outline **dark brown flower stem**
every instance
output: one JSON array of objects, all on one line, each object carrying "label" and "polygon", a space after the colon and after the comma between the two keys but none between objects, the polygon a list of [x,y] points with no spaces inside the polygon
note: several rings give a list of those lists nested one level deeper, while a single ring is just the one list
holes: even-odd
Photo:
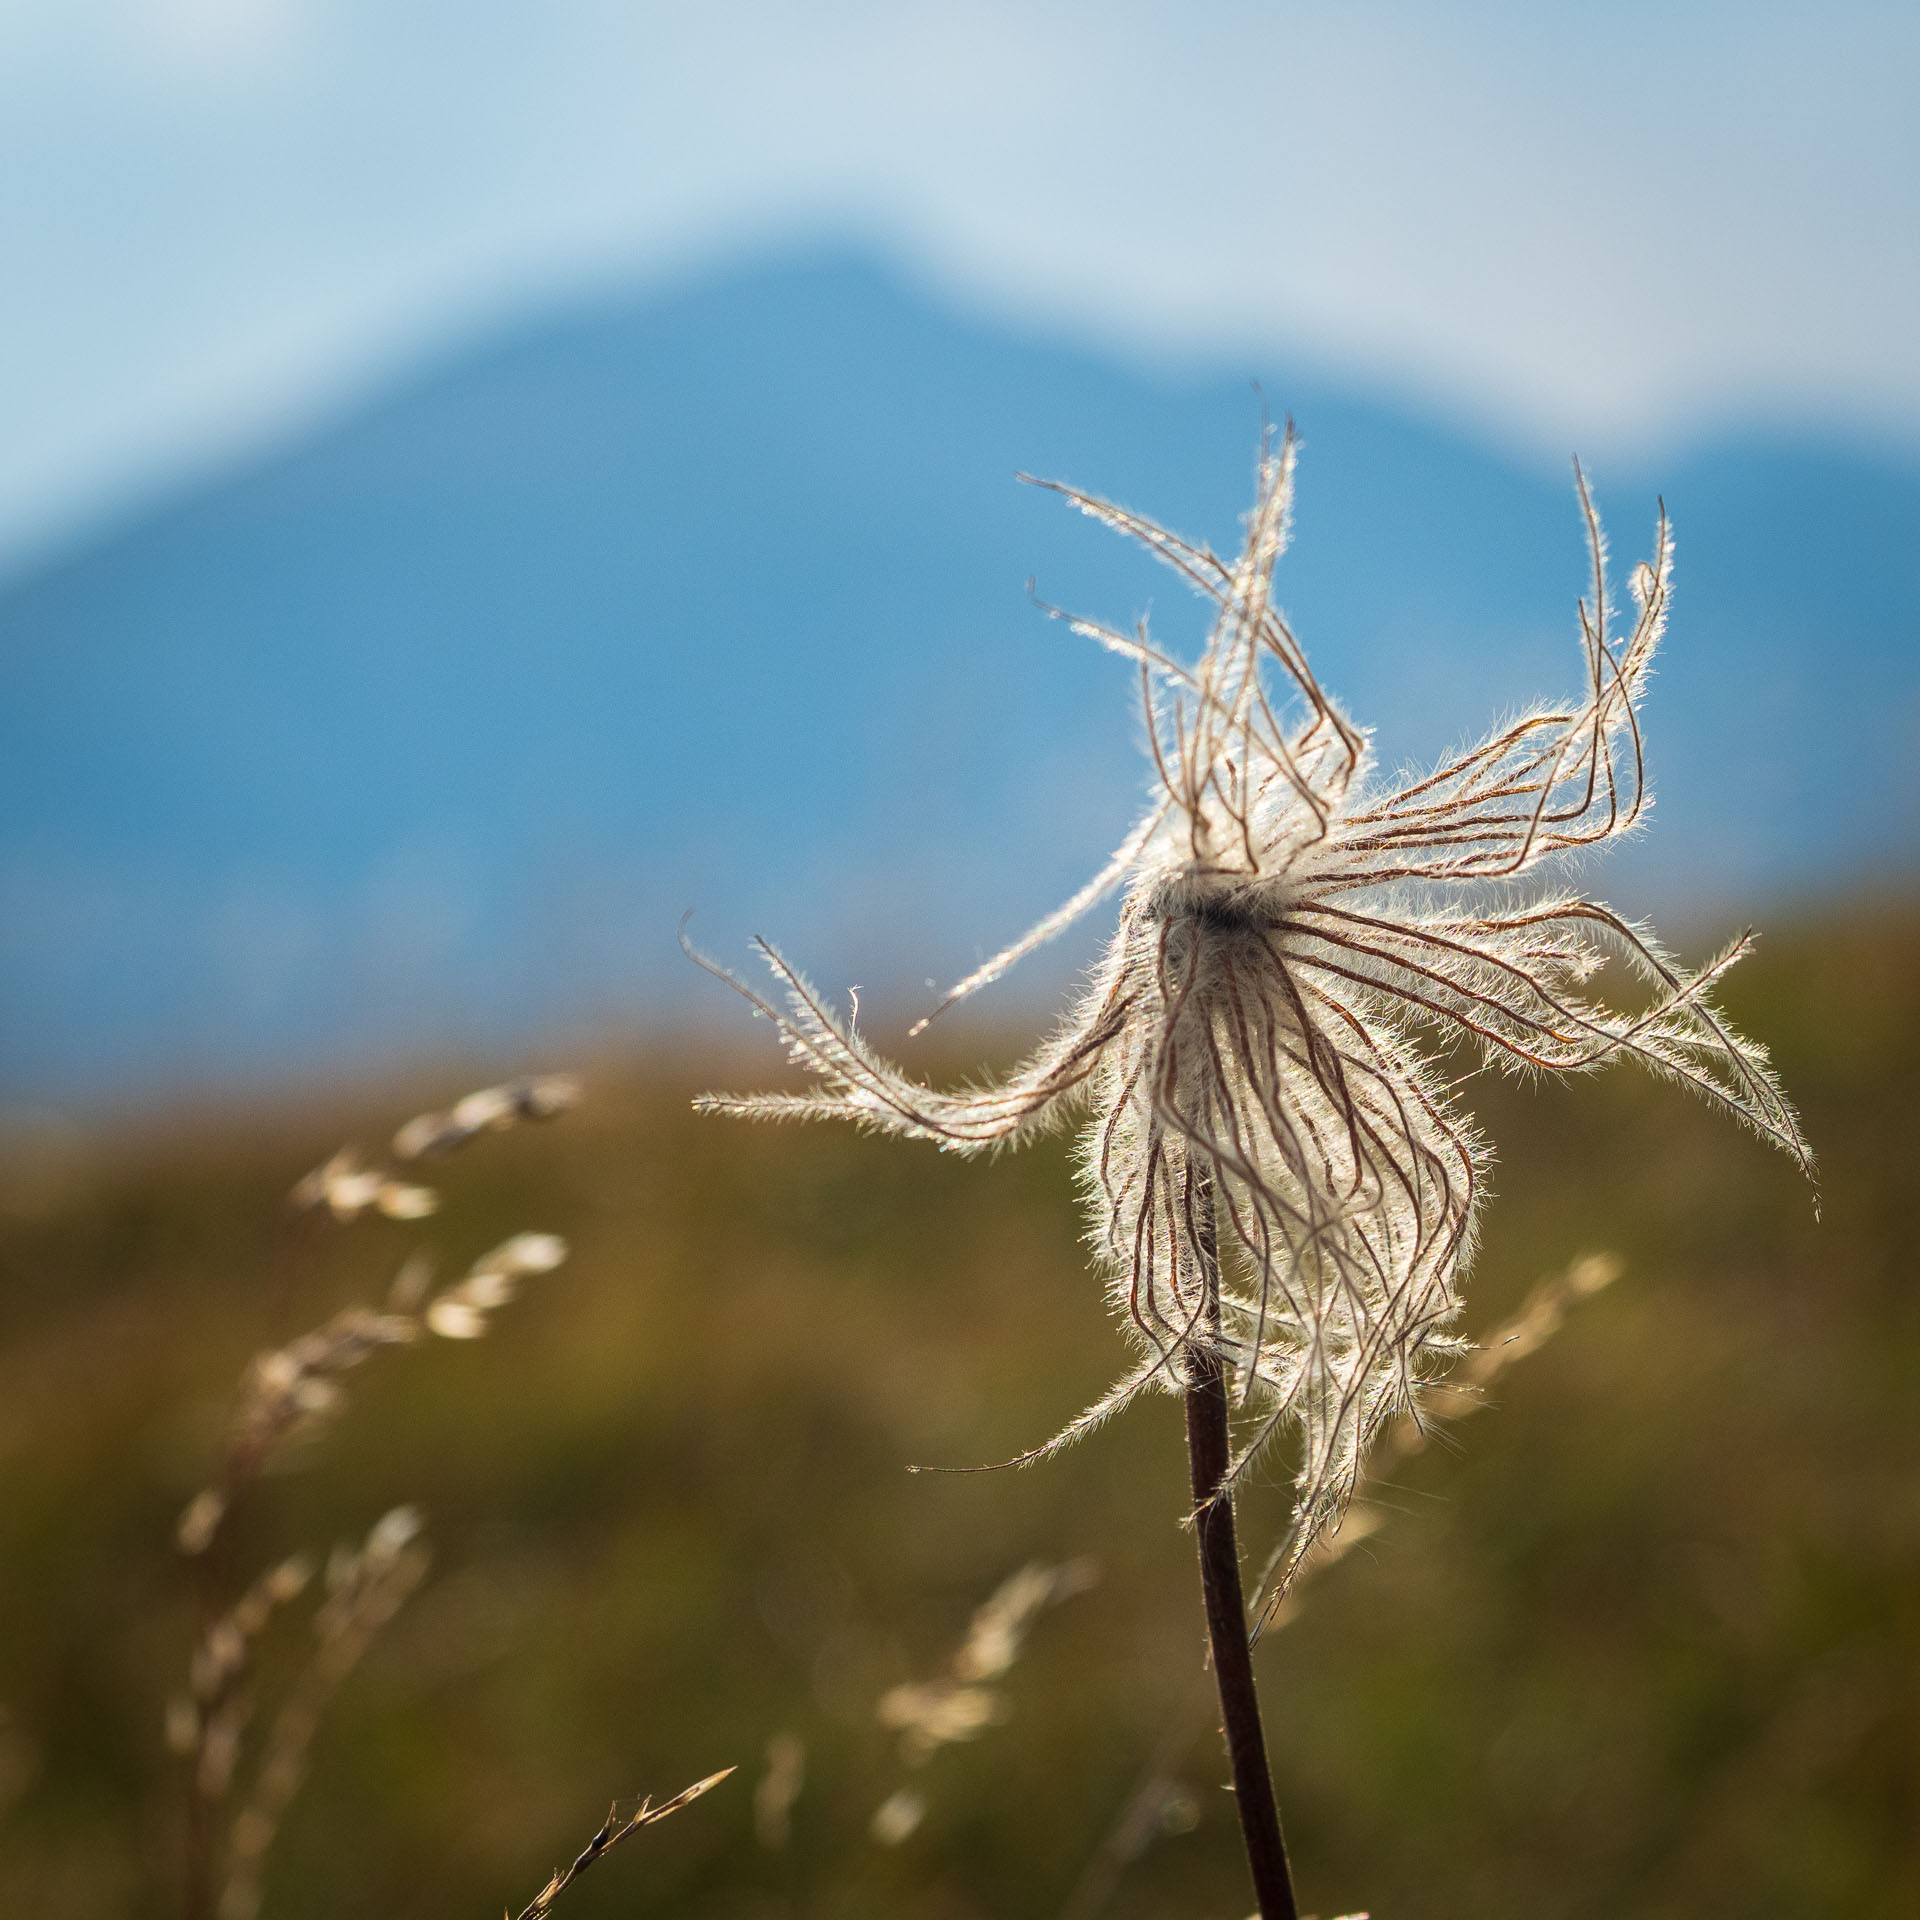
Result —
[{"label": "dark brown flower stem", "polygon": [[[1193,1344],[1187,1352],[1186,1421],[1196,1535],[1209,1640],[1235,1797],[1261,1920],[1297,1920],[1298,1909],[1267,1758],[1252,1667],[1231,1499],[1222,1489],[1229,1462],[1228,1404],[1224,1375],[1218,1353]],[[1202,1323],[1208,1333],[1216,1332],[1219,1324],[1219,1267],[1213,1184],[1203,1172],[1195,1178],[1194,1207],[1203,1300]]]}]

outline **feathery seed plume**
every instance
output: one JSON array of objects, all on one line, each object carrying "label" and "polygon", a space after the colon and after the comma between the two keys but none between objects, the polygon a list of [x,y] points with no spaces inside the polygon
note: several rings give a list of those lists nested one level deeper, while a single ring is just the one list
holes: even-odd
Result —
[{"label": "feathery seed plume", "polygon": [[[1070,626],[1135,665],[1155,786],[1153,802],[1104,870],[1066,905],[958,985],[943,1007],[981,988],[1117,888],[1119,925],[1084,995],[1053,1039],[1004,1081],[950,1093],[925,1087],[887,1061],[773,947],[759,943],[785,1001],[777,1006],[695,954],[767,1014],[818,1085],[808,1093],[705,1097],[701,1109],[764,1118],[840,1118],[966,1154],[1021,1142],[1078,1107],[1091,1109],[1080,1157],[1095,1250],[1138,1361],[1114,1389],[1023,1462],[1051,1454],[1151,1387],[1184,1391],[1197,1352],[1218,1362],[1247,1418],[1223,1490],[1277,1437],[1299,1437],[1295,1521],[1276,1593],[1351,1497],[1368,1444],[1460,1348],[1452,1335],[1488,1154],[1425,1042],[1465,1039],[1508,1070],[1568,1072],[1626,1057],[1722,1106],[1812,1171],[1808,1146],[1762,1051],[1730,1030],[1709,995],[1750,943],[1744,936],[1695,973],[1681,970],[1646,929],[1585,898],[1515,886],[1544,865],[1628,831],[1646,804],[1638,705],[1668,608],[1672,549],[1663,509],[1651,561],[1632,573],[1633,621],[1615,634],[1600,523],[1576,467],[1592,580],[1578,613],[1586,682],[1578,700],[1528,712],[1428,773],[1395,784],[1373,768],[1367,738],[1322,689],[1270,592],[1286,540],[1295,460],[1292,429],[1263,445],[1243,550],[1231,563],[1118,506],[1047,482],[1080,511],[1140,542],[1210,604],[1214,622],[1198,662],[1188,666],[1149,637],[1074,618]],[[1622,961],[1651,991],[1633,1011],[1589,996],[1585,986],[1609,957]]]}]

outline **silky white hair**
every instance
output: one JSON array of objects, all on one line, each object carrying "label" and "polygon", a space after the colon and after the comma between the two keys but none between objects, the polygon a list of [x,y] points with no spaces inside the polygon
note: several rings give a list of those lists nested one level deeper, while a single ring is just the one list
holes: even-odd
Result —
[{"label": "silky white hair", "polygon": [[[1243,551],[1230,563],[1113,504],[1056,485],[1073,506],[1145,545],[1212,605],[1214,623],[1197,664],[1185,666],[1148,637],[1073,618],[1073,628],[1135,663],[1155,783],[1152,805],[1106,867],[1074,899],[953,989],[943,1008],[983,986],[1117,888],[1124,888],[1117,928],[1086,990],[1052,1040],[1003,1081],[946,1093],[921,1085],[878,1055],[771,945],[759,944],[783,991],[778,1006],[714,967],[769,1017],[817,1084],[809,1093],[703,1097],[700,1109],[763,1118],[842,1118],[967,1154],[1020,1141],[1075,1107],[1091,1110],[1079,1151],[1093,1246],[1139,1363],[1029,1462],[1077,1438],[1150,1385],[1182,1391],[1195,1348],[1215,1352],[1245,1417],[1227,1485],[1279,1434],[1299,1435],[1295,1520],[1278,1585],[1346,1506],[1370,1440],[1460,1346],[1451,1334],[1489,1153],[1423,1041],[1467,1038],[1501,1067],[1567,1073],[1626,1055],[1727,1109],[1812,1171],[1807,1143],[1761,1049],[1729,1030],[1709,991],[1751,943],[1744,936],[1695,973],[1682,972],[1645,929],[1572,894],[1523,892],[1521,875],[1631,829],[1647,804],[1637,707],[1668,608],[1672,548],[1663,507],[1651,562],[1634,569],[1630,630],[1613,634],[1604,540],[1583,476],[1575,469],[1593,576],[1578,610],[1586,680],[1579,700],[1526,713],[1424,775],[1395,786],[1373,772],[1366,738],[1321,689],[1270,591],[1287,535],[1295,456],[1292,431],[1263,443]],[[1652,990],[1631,1012],[1582,991],[1607,958],[1620,957]]]}]

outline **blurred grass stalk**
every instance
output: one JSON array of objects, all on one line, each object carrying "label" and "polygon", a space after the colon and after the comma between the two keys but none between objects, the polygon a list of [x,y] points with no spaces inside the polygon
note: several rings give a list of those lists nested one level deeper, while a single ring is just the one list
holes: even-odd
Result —
[{"label": "blurred grass stalk", "polygon": [[[256,1920],[269,1852],[305,1775],[308,1754],[327,1707],[378,1635],[424,1579],[430,1562],[417,1509],[398,1506],[377,1521],[360,1548],[336,1547],[326,1563],[323,1598],[313,1617],[316,1646],[278,1709],[240,1811],[221,1833],[242,1760],[243,1735],[253,1715],[253,1646],[278,1612],[297,1600],[313,1578],[313,1561],[300,1553],[258,1576],[235,1597],[231,1547],[233,1515],[293,1442],[316,1435],[345,1405],[338,1378],[383,1348],[413,1344],[427,1334],[461,1342],[479,1338],[527,1278],[553,1271],[569,1252],[557,1234],[521,1232],[481,1256],[457,1284],[434,1291],[432,1259],[418,1250],[402,1263],[381,1310],[349,1305],[303,1336],[256,1354],[244,1374],[215,1475],[189,1502],[176,1527],[176,1545],[192,1573],[202,1621],[186,1692],[169,1703],[168,1742],[186,1763],[188,1780],[183,1905],[186,1920]],[[417,1115],[395,1133],[391,1155],[406,1166],[452,1153],[485,1134],[556,1117],[578,1103],[580,1088],[569,1076],[547,1076],[479,1090],[445,1111]],[[437,1213],[439,1195],[345,1149],[299,1181],[288,1198],[296,1231],[316,1221],[344,1226],[370,1213],[414,1223]],[[657,1808],[647,1799],[623,1813],[618,1805],[568,1869],[555,1873],[521,1918],[538,1920],[574,1879],[632,1834],[697,1799],[732,1771],[710,1775]]]}]

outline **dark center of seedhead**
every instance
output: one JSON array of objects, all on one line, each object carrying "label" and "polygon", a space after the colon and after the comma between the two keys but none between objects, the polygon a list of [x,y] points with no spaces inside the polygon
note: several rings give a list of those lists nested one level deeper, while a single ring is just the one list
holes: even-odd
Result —
[{"label": "dark center of seedhead", "polygon": [[1204,934],[1268,933],[1282,923],[1284,915],[1270,885],[1249,886],[1243,875],[1226,875],[1188,870],[1169,876],[1152,889],[1145,902],[1144,917],[1151,922],[1182,923]]},{"label": "dark center of seedhead", "polygon": [[1190,910],[1188,917],[1197,927],[1212,933],[1253,932],[1269,924],[1269,915],[1253,913],[1249,903],[1237,898],[1222,897],[1203,901]]}]

